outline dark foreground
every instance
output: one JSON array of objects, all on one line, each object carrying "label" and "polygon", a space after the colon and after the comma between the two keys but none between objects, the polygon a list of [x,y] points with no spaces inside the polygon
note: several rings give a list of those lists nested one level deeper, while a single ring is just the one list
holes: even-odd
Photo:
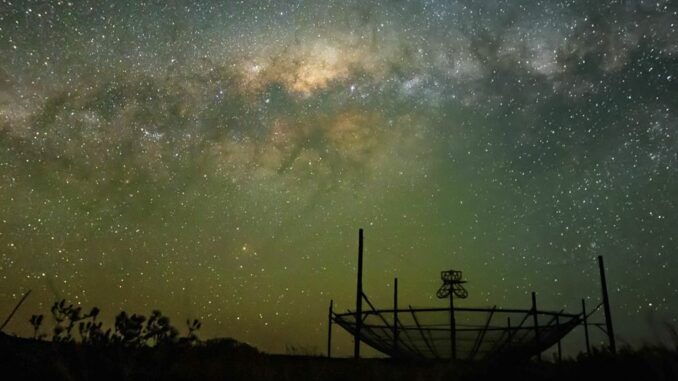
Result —
[{"label": "dark foreground", "polygon": [[524,361],[461,362],[453,364],[444,362],[400,361],[384,359],[328,359],[320,357],[289,356],[264,354],[251,347],[233,340],[212,341],[199,346],[184,346],[176,345],[168,347],[132,349],[112,346],[100,347],[34,341],[0,335],[0,379],[5,380],[258,380],[349,380],[353,381],[368,380],[504,380],[508,379],[531,380],[561,380],[576,381],[592,379],[599,380],[678,380],[678,351],[664,348],[646,348],[634,351],[623,350],[615,356],[602,352],[559,363]]}]

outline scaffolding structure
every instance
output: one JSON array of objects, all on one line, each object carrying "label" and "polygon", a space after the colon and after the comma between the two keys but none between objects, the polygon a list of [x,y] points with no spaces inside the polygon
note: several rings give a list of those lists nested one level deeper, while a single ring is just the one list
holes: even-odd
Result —
[{"label": "scaffolding structure", "polygon": [[[556,345],[558,358],[562,357],[561,340],[576,327],[584,326],[586,350],[590,352],[589,326],[597,327],[607,334],[611,352],[616,352],[603,260],[599,255],[598,260],[603,295],[601,303],[587,313],[585,300],[582,298],[582,311],[577,313],[539,310],[537,306],[536,292],[532,292],[532,304],[530,309],[501,308],[496,306],[489,308],[456,307],[453,300],[468,297],[461,271],[453,270],[441,272],[442,285],[436,295],[442,299],[449,298],[449,308],[398,307],[398,279],[394,280],[393,308],[379,309],[374,306],[364,292],[362,284],[363,230],[359,229],[358,269],[355,310],[337,314],[333,309],[334,304],[331,300],[328,315],[328,332],[327,355],[331,357],[333,324],[340,326],[354,337],[354,357],[360,357],[360,344],[364,343],[393,358],[472,360],[494,357],[541,357],[542,352]],[[605,314],[605,323],[592,323],[587,319],[602,307]]]}]

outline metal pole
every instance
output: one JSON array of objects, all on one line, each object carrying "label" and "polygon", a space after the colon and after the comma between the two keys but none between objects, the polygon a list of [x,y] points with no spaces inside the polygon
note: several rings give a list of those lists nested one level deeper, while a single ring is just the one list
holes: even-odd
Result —
[{"label": "metal pole", "polygon": [[328,320],[328,330],[327,351],[327,357],[331,359],[331,353],[332,331],[332,324],[333,304],[333,300],[331,300],[330,303],[329,307]]},{"label": "metal pole", "polygon": [[[558,362],[561,362],[562,360],[562,353],[561,340],[559,339],[557,343],[557,350],[558,358]],[[558,331],[560,330],[560,326],[559,317],[560,316],[556,315],[556,324]]]},{"label": "metal pole", "polygon": [[398,327],[398,279],[394,277],[394,297],[393,301],[394,307],[393,330],[393,356],[396,356],[398,352],[398,334],[399,336]]},{"label": "metal pole", "polygon": [[541,360],[540,342],[539,333],[538,318],[537,311],[536,294],[534,291],[531,293],[532,301],[532,309],[534,326],[535,334],[535,344],[537,351],[537,358],[540,362]]},{"label": "metal pole", "polygon": [[363,230],[362,227],[359,231],[358,263],[357,285],[356,296],[356,330],[354,336],[354,358],[360,358],[360,335],[362,328],[362,304],[363,294],[362,283],[363,261]]},{"label": "metal pole", "polygon": [[590,346],[589,335],[587,319],[587,315],[586,308],[585,299],[581,299],[582,306],[582,310],[583,322],[585,337],[585,341],[587,353],[588,354],[590,355]]},{"label": "metal pole", "polygon": [[613,354],[616,353],[616,346],[613,327],[611,315],[610,310],[610,306],[607,287],[604,264],[602,256],[598,256],[598,261],[601,281],[603,301],[605,316],[607,331],[609,342],[610,350]]},{"label": "metal pole", "polygon": [[450,305],[450,329],[451,351],[451,359],[457,359],[456,336],[456,324],[454,306],[453,297],[454,293],[451,291],[449,295]]}]

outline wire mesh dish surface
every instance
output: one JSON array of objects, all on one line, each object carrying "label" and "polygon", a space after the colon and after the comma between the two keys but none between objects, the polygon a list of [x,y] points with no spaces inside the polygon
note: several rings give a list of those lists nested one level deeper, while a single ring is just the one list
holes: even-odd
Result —
[{"label": "wire mesh dish surface", "polygon": [[[474,308],[460,308],[454,307],[455,322],[454,336],[451,328],[449,308],[413,308],[393,310],[368,310],[362,312],[362,324],[359,335],[362,341],[381,352],[392,357],[411,358],[448,359],[452,357],[452,337],[456,337],[456,358],[472,360],[496,356],[506,356],[529,357],[544,351],[559,341],[580,323],[581,315],[528,309]],[[333,315],[332,320],[351,334],[356,334],[356,313],[350,312]]]}]

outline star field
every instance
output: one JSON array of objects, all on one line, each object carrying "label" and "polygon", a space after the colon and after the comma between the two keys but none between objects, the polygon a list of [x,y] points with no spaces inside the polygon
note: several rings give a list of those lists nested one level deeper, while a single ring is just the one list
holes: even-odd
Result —
[{"label": "star field", "polygon": [[[191,317],[203,320],[202,337],[231,336],[267,351],[282,352],[286,345],[323,348],[329,299],[341,310],[352,308],[358,227],[365,227],[365,288],[373,302],[390,307],[392,278],[398,276],[404,305],[446,305],[435,299],[440,270],[461,269],[470,283],[467,305],[528,307],[533,289],[546,309],[578,311],[581,296],[596,305],[600,294],[595,256],[605,256],[616,331],[626,343],[657,339],[662,323],[677,324],[678,210],[678,7],[671,1],[314,1],[0,1],[0,315],[11,309],[27,288],[34,292],[8,330],[22,334],[29,332],[28,315],[47,312],[49,304],[61,298],[102,309],[105,320],[121,310],[146,313],[155,308],[179,322]],[[339,351],[349,352],[350,338],[338,338]]]}]

